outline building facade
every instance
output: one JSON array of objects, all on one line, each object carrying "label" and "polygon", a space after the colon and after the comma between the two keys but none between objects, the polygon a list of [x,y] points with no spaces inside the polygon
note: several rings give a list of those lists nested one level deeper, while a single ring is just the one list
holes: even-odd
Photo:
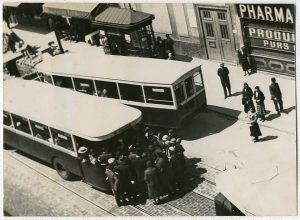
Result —
[{"label": "building facade", "polygon": [[273,72],[278,74],[295,75],[295,28],[294,9],[293,5],[277,5],[272,4],[268,5],[220,4],[168,3],[124,3],[119,6],[149,13],[154,14],[153,28],[156,36],[165,37],[165,34],[170,34],[174,40],[174,46],[177,54],[229,63],[239,65],[237,50],[243,45],[245,45],[249,54],[249,60],[254,69]]}]

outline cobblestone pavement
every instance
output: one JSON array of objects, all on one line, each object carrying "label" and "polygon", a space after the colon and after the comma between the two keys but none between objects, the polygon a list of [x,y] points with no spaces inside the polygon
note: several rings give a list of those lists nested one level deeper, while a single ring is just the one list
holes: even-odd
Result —
[{"label": "cobblestone pavement", "polygon": [[[59,195],[57,199],[55,190],[51,191],[52,196],[56,198],[58,203],[64,204],[64,200],[59,197],[68,198],[67,193],[75,196],[74,201],[78,201],[77,206],[80,206],[81,211],[73,212],[68,212],[68,207],[73,205],[69,203],[66,210],[61,215],[61,211],[47,212],[49,210],[40,208],[41,211],[38,213],[27,210],[17,214],[24,215],[33,215],[76,216],[103,216],[107,215],[122,216],[185,216],[198,215],[200,216],[215,215],[214,204],[210,197],[206,197],[204,192],[199,193],[199,194],[191,190],[188,183],[182,195],[178,195],[174,200],[166,202],[157,206],[153,205],[151,200],[147,200],[145,204],[139,204],[135,206],[129,205],[120,207],[116,206],[113,196],[102,192],[93,188],[87,184],[79,180],[75,181],[65,181],[59,177],[55,170],[19,152],[15,152],[14,150],[4,150],[4,163],[11,165],[4,170],[6,181],[4,185],[5,202],[4,207],[8,212],[17,215],[16,211],[19,207],[11,207],[7,205],[8,203],[13,204],[20,205],[19,200],[14,201],[17,196],[21,192],[15,190],[13,196],[9,196],[7,193],[11,194],[13,190],[10,186],[12,177],[14,174],[13,170],[26,169],[22,174],[27,178],[31,178],[31,173],[34,173],[42,178],[39,182],[32,181],[36,185],[33,187],[38,187],[44,182],[49,182],[60,188]],[[24,186],[23,185],[23,181],[15,180],[14,188],[19,189],[27,193],[26,197],[30,202],[34,197],[29,196],[33,193]],[[44,204],[42,196],[35,202],[38,202],[40,207]],[[88,206],[90,206],[100,210],[98,211],[89,211],[91,208],[84,209]],[[43,190],[47,191],[44,186],[34,194],[43,193]],[[26,183],[27,187],[32,188],[31,181]],[[81,200],[90,205],[81,206]],[[16,168],[12,165],[17,164]],[[33,207],[36,203],[32,203]],[[12,211],[6,209],[12,209]],[[27,175],[29,173],[29,177]]]}]

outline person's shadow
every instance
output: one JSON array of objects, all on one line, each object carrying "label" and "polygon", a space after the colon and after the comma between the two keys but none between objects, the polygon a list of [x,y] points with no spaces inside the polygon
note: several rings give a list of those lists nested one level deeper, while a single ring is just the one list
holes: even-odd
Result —
[{"label": "person's shadow", "polygon": [[275,113],[273,114],[268,115],[268,118],[267,116],[266,121],[271,121],[275,119],[280,117],[280,114]]},{"label": "person's shadow", "polygon": [[239,92],[236,92],[230,95],[233,96],[237,96],[242,95],[243,92],[241,91],[237,91]]},{"label": "person's shadow", "polygon": [[283,113],[288,114],[297,108],[294,107],[296,106],[293,106],[289,108],[283,110]]},{"label": "person's shadow", "polygon": [[263,142],[273,140],[278,138],[278,136],[274,136],[271,135],[267,136],[266,136],[258,140],[261,142]]}]

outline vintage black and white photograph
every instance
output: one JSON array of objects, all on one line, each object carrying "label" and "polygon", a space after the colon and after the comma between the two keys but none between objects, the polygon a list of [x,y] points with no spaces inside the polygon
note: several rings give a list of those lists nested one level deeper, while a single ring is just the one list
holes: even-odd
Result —
[{"label": "vintage black and white photograph", "polygon": [[211,3],[207,1],[179,2],[113,2],[21,1],[2,1],[3,123],[3,209],[2,216],[90,217],[159,216],[298,216],[296,117],[296,2],[260,1],[256,3],[222,1]]}]

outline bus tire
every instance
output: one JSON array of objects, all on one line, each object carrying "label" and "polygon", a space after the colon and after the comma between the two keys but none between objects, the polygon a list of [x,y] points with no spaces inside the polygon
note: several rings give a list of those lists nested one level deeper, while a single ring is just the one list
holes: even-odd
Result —
[{"label": "bus tire", "polygon": [[72,173],[66,168],[65,167],[57,158],[54,158],[53,163],[54,168],[55,168],[59,175],[61,177],[65,180],[70,180],[72,176]]}]

